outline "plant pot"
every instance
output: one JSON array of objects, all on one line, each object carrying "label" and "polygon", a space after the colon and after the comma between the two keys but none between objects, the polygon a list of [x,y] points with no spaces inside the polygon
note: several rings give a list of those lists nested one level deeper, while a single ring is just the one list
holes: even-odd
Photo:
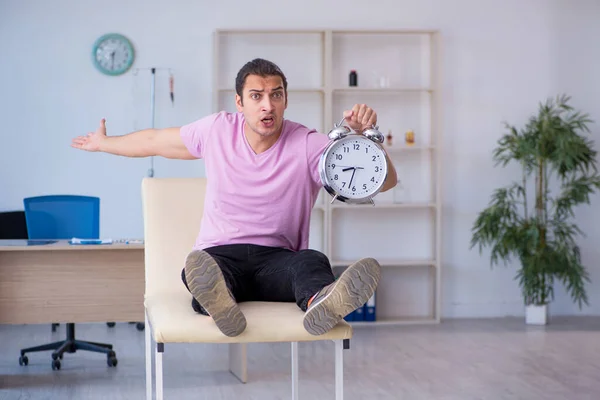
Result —
[{"label": "plant pot", "polygon": [[546,325],[548,322],[548,308],[547,303],[543,305],[530,305],[526,306],[526,324],[533,325]]}]

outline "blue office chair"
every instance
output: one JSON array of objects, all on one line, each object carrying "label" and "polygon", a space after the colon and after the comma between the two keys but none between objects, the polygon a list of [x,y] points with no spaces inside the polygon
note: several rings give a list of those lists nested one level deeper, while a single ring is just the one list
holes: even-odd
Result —
[{"label": "blue office chair", "polygon": [[[29,239],[42,239],[55,240],[76,238],[99,238],[100,199],[96,197],[69,195],[51,195],[26,198],[24,200],[25,217]],[[79,350],[85,350],[107,354],[107,361],[109,366],[117,366],[116,355],[110,344],[87,342],[75,339],[75,323],[67,323],[67,336],[66,340],[21,350],[20,365],[28,365],[28,360],[25,354],[31,352],[50,350],[54,350],[52,354],[52,370],[60,369],[60,360],[65,352],[73,353]]]}]

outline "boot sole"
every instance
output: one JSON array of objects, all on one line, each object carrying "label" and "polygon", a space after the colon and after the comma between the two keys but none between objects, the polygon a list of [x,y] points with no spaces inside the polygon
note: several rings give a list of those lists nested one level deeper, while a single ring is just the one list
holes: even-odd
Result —
[{"label": "boot sole", "polygon": [[215,323],[222,333],[229,337],[235,337],[242,333],[246,327],[246,320],[241,310],[238,305],[231,296],[220,268],[216,261],[207,253],[203,251],[194,251],[187,256],[185,267],[186,281],[192,294],[204,309],[208,312]]},{"label": "boot sole", "polygon": [[378,262],[372,258],[366,258],[360,260],[346,269],[342,275],[336,281],[330,293],[317,304],[308,309],[304,317],[304,327],[311,335],[320,335],[326,333],[348,314],[365,304],[374,293],[381,275],[381,268]]}]

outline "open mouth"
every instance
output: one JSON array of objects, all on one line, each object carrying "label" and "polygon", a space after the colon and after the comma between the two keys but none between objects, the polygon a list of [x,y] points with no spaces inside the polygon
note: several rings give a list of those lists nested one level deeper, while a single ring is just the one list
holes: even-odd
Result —
[{"label": "open mouth", "polygon": [[261,121],[264,125],[268,127],[273,125],[274,124],[274,120],[273,117],[267,117],[262,119],[261,120]]}]

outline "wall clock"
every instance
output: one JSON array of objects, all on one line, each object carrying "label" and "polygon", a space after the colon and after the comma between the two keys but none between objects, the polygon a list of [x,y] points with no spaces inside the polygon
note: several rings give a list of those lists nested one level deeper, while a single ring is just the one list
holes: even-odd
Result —
[{"label": "wall clock", "polygon": [[134,61],[134,50],[130,40],[120,34],[114,33],[110,33],[104,35],[97,39],[93,46],[92,55],[92,60],[95,67],[104,74],[114,76],[123,74],[131,67]]}]

